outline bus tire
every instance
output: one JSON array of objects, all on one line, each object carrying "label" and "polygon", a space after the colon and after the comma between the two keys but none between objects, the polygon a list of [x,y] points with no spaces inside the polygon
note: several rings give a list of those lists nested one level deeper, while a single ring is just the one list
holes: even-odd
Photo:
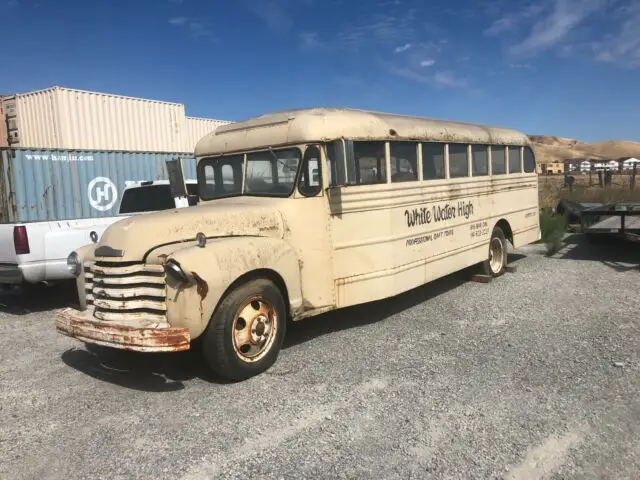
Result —
[{"label": "bus tire", "polygon": [[493,277],[501,276],[505,271],[507,264],[507,244],[506,237],[501,227],[497,226],[493,229],[489,245],[488,252],[488,256],[486,260],[482,262],[481,267],[484,274]]},{"label": "bus tire", "polygon": [[203,337],[202,346],[204,355],[208,365],[218,376],[231,381],[241,381],[261,373],[270,368],[276,361],[284,339],[286,328],[286,310],[283,296],[278,287],[269,280],[261,278],[248,281],[232,289],[222,300],[214,313]]}]

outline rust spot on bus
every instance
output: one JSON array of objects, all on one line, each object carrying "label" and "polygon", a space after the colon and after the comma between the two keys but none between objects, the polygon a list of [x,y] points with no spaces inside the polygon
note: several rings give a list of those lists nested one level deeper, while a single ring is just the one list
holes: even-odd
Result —
[{"label": "rust spot on bus", "polygon": [[120,325],[114,325],[106,322],[85,320],[63,311],[58,313],[56,320],[56,329],[63,334],[83,341],[126,350],[145,352],[168,352],[188,350],[190,346],[190,335],[187,328],[138,328]]},{"label": "rust spot on bus", "polygon": [[192,272],[193,277],[196,281],[196,288],[197,292],[201,299],[202,301],[207,296],[209,289],[207,282],[199,276],[196,272]]},{"label": "rust spot on bus", "polygon": [[191,272],[196,282],[196,290],[199,297],[199,304],[200,314],[201,320],[203,320],[204,312],[203,300],[205,299],[208,293],[209,289],[207,282],[199,276],[196,272]]}]

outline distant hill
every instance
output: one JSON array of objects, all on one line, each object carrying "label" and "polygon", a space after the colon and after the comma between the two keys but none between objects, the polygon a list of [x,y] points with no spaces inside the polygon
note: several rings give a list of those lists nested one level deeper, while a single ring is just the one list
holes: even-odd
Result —
[{"label": "distant hill", "polygon": [[607,141],[595,143],[587,143],[577,140],[563,137],[536,135],[530,135],[529,137],[533,144],[537,162],[539,164],[544,163],[561,162],[566,159],[577,158],[583,158],[595,160],[604,160],[617,159],[623,157],[633,157],[640,158],[640,142],[626,141]]}]

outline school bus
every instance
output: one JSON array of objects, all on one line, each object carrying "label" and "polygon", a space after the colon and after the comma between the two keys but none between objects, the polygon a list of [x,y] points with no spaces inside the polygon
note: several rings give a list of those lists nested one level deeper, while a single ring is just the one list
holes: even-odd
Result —
[{"label": "school bus", "polygon": [[59,332],[85,342],[144,352],[179,351],[198,345],[211,369],[230,380],[242,380],[265,371],[277,360],[289,318],[296,321],[328,311],[394,296],[466,267],[476,266],[488,276],[501,276],[507,263],[507,241],[517,248],[540,239],[537,175],[534,154],[527,136],[517,131],[458,122],[349,109],[316,108],[276,112],[219,127],[198,142],[196,152],[199,203],[195,206],[126,218],[109,226],[99,241],[70,254],[67,265],[77,278],[79,306],[60,310],[55,323]]}]

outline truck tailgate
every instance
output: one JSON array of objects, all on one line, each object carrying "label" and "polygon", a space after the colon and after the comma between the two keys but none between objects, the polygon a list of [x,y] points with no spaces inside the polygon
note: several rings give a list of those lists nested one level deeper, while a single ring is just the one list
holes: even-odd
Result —
[{"label": "truck tailgate", "polygon": [[17,257],[15,253],[14,243],[13,236],[14,224],[0,224],[0,263],[17,264]]},{"label": "truck tailgate", "polygon": [[[92,243],[91,232],[95,232],[99,238],[107,227],[112,223],[126,217],[122,216],[91,219],[81,219],[61,221],[31,222],[20,224],[0,224],[0,264],[18,264],[25,281],[30,282],[62,280],[71,277],[66,267],[66,259],[71,252],[85,245]],[[13,232],[16,225],[20,225],[26,227],[29,245],[29,253],[15,255]]]}]

